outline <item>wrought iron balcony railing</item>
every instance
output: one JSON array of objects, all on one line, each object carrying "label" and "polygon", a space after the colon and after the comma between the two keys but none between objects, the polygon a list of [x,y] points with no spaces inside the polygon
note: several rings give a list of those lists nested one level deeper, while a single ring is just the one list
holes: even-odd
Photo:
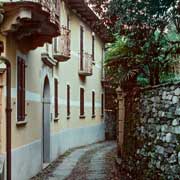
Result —
[{"label": "wrought iron balcony railing", "polygon": [[[19,5],[24,7],[28,6],[29,7],[33,7],[33,4],[36,5],[40,5],[42,10],[45,12],[49,14],[50,18],[49,18],[51,22],[57,24],[57,23],[59,24],[60,8],[60,1],[58,0],[11,0],[11,1],[4,4],[9,5],[14,4],[13,6],[15,7]],[[32,4],[30,4],[31,2]]]},{"label": "wrought iron balcony railing", "polygon": [[51,43],[53,38],[60,34],[60,7],[59,0],[14,0],[2,3],[2,8],[6,15],[6,17],[3,22],[1,26],[1,32],[4,34],[9,34],[13,35],[14,39],[15,39],[20,50],[25,53],[36,48],[44,45],[44,43]]},{"label": "wrought iron balcony railing", "polygon": [[41,59],[43,62],[45,64],[51,68],[54,66],[56,66],[57,62],[57,60],[56,60],[52,57],[52,53],[50,53],[50,49],[48,44],[45,44],[45,47],[43,53],[41,53]]},{"label": "wrought iron balcony railing", "polygon": [[60,8],[60,4],[59,2],[61,1],[57,0],[27,0],[25,1],[35,2],[33,3],[38,3],[42,6],[42,10],[50,14],[50,21],[55,24],[59,24]]},{"label": "wrought iron balcony railing", "polygon": [[62,26],[61,29],[61,35],[58,37],[54,39],[53,50],[54,51],[53,54],[54,58],[59,61],[68,61],[66,60],[70,59],[70,52],[71,54],[70,49],[70,30],[65,27]]},{"label": "wrought iron balcony railing", "polygon": [[79,75],[86,76],[91,76],[92,74],[92,66],[93,58],[91,54],[87,53],[83,53],[82,56],[80,53],[79,70]]}]

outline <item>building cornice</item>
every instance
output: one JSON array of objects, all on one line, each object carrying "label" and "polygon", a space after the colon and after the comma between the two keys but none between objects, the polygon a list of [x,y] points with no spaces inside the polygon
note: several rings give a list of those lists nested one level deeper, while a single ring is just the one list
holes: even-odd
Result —
[{"label": "building cornice", "polygon": [[84,22],[92,29],[104,43],[110,42],[114,39],[113,38],[110,34],[107,28],[103,23],[101,19],[99,19],[99,18],[89,6],[86,0],[65,0],[65,2],[70,10],[71,10]]}]

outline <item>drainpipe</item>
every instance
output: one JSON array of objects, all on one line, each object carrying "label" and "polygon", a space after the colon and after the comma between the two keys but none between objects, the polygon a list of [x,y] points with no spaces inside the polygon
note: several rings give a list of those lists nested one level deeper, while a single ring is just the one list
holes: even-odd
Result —
[{"label": "drainpipe", "polygon": [[[0,61],[4,62],[6,66],[6,153],[7,161],[6,159],[7,169],[7,180],[11,180],[11,111],[12,113],[11,104],[11,66],[10,61],[6,58],[2,56],[1,55],[1,54],[4,50],[3,42],[1,40],[0,42]],[[2,24],[4,20],[4,11],[1,7],[0,9],[0,24]]]},{"label": "drainpipe", "polygon": [[11,110],[12,112],[11,105],[11,66],[10,61],[6,58],[2,56],[0,56],[0,61],[4,62],[6,65],[6,71],[7,75],[6,82],[6,145],[7,161],[7,180],[11,180]]}]

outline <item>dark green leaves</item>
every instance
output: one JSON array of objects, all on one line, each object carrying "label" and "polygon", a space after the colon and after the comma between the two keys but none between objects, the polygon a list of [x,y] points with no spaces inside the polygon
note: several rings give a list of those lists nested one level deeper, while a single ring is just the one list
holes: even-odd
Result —
[{"label": "dark green leaves", "polygon": [[[118,37],[116,34],[116,41],[108,47],[108,51],[106,57],[106,63],[110,66],[112,70],[110,74],[115,73],[117,78],[117,82],[122,82],[139,81],[139,79],[145,79],[152,85],[159,84],[161,81],[161,74],[168,73],[167,70],[171,71],[171,67],[176,59],[180,51],[180,38],[179,34],[180,28],[180,5],[179,0],[145,0],[147,1],[139,0],[111,0],[109,6],[108,14],[110,18],[116,16],[118,20],[114,26],[114,30],[120,35]],[[116,75],[116,71],[118,72]]]}]

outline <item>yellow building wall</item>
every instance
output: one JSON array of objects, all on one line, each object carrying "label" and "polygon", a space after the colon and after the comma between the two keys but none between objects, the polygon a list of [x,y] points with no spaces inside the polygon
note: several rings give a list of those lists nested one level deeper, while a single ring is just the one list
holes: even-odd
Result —
[{"label": "yellow building wall", "polygon": [[[18,49],[15,42],[12,37],[7,37],[6,40],[7,40],[5,54],[11,61],[12,69],[12,149],[17,148],[37,140],[41,139],[42,135],[42,97],[45,74],[52,76],[50,84],[52,101],[51,102],[51,108],[52,118],[54,115],[54,94],[53,96],[54,89],[53,78],[58,78],[59,82],[59,120],[57,121],[51,120],[51,130],[52,134],[58,133],[67,128],[75,128],[99,124],[104,120],[101,117],[101,95],[103,92],[101,85],[101,59],[103,44],[99,38],[95,35],[95,63],[93,66],[93,75],[85,78],[85,81],[81,81],[78,73],[79,65],[80,39],[80,25],[84,26],[84,48],[86,52],[91,53],[92,51],[92,30],[85,24],[72,12],[68,11],[70,19],[71,41],[71,58],[69,61],[60,63],[55,67],[52,70],[44,65],[41,59],[41,53],[45,52],[45,46],[29,52],[28,54],[22,54]],[[21,124],[17,123],[17,56],[24,57],[27,66],[26,71],[26,117],[25,122]],[[79,113],[80,87],[83,87],[85,91],[85,119],[79,119]],[[70,85],[71,112],[70,119],[67,119],[66,92],[67,83]],[[66,26],[67,18],[67,9],[62,1],[61,12],[61,24]],[[92,91],[95,91],[96,113],[96,117],[92,119],[92,106],[91,108],[92,100],[92,96],[91,98]],[[48,44],[50,53],[52,55],[52,45]],[[5,141],[3,144],[5,152]],[[5,123],[5,117],[3,121]],[[4,123],[2,127],[5,127]],[[5,137],[5,132],[3,132],[3,133]]]},{"label": "yellow building wall", "polygon": [[[0,154],[3,154],[5,152],[6,136],[6,120],[5,122],[6,116],[5,112],[6,104],[6,100],[3,92],[5,91],[6,85],[6,73],[4,72],[5,73],[0,74],[0,87],[1,85],[0,90]],[[0,41],[2,41],[4,45],[7,45],[6,44],[6,38],[4,36],[0,35]],[[5,56],[5,54],[7,50],[6,51],[6,46],[5,46],[4,47],[4,51],[1,55],[1,56]],[[2,63],[1,65],[0,63],[0,68],[4,68],[6,67],[4,63]]]},{"label": "yellow building wall", "polygon": [[[96,35],[95,40],[95,63],[93,66],[93,75],[85,78],[85,82],[81,80],[78,73],[79,67],[80,40],[80,26],[84,26],[84,51],[92,54],[92,30],[71,12],[72,13],[68,12],[70,19],[71,41],[71,58],[68,62],[60,63],[59,72],[55,76],[59,77],[59,82],[60,104],[61,104],[61,100],[66,100],[66,87],[69,83],[71,90],[70,96],[72,102],[78,102],[80,98],[80,87],[83,87],[85,91],[85,119],[79,119],[79,107],[71,106],[71,112],[70,119],[67,120],[66,110],[66,105],[61,105],[60,106],[60,121],[54,124],[53,132],[58,132],[62,128],[75,128],[85,126],[93,125],[98,123],[102,121],[101,116],[101,107],[96,107],[96,117],[91,119],[92,113],[92,107],[87,107],[86,103],[91,104],[92,100],[91,94],[94,89],[95,91],[95,99],[96,103],[101,103],[101,94],[103,91],[101,85],[101,68],[102,52],[103,44],[100,39]],[[65,18],[61,21],[65,25],[67,24],[66,19],[67,15],[64,15]],[[63,9],[63,14],[66,14],[64,6]]]}]

